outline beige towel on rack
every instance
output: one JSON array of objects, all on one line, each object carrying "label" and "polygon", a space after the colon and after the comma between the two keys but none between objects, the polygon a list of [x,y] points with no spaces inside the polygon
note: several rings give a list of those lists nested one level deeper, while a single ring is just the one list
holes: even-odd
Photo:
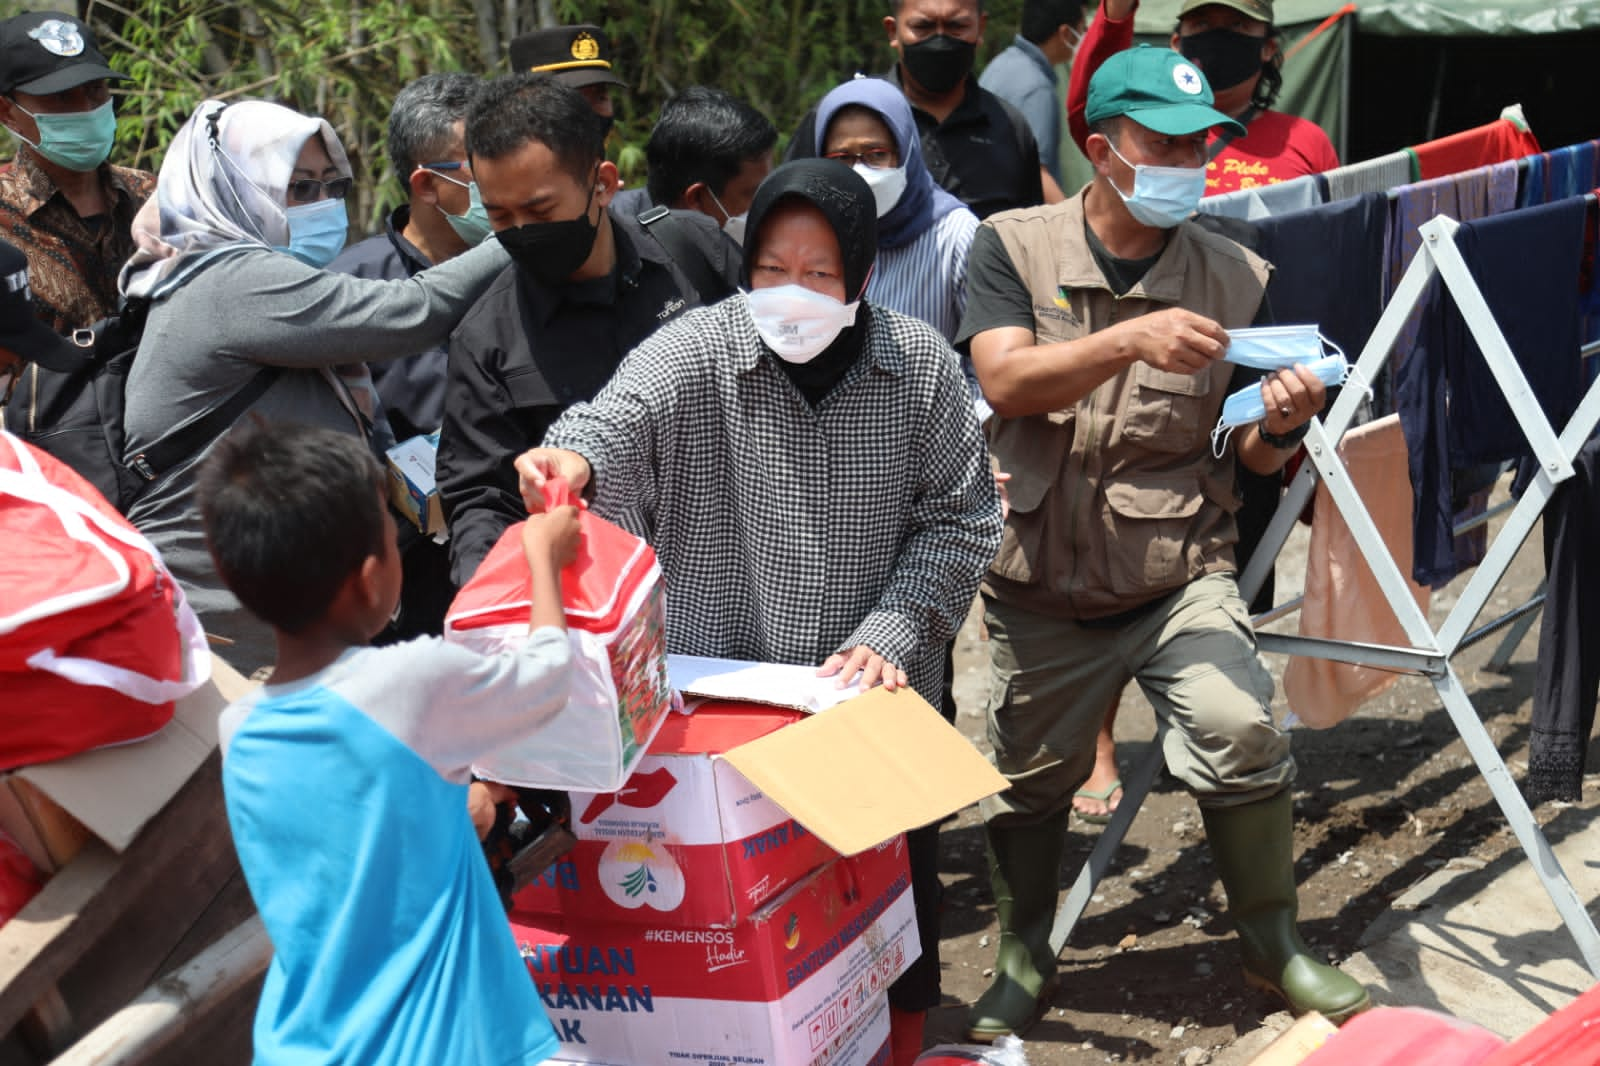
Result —
[{"label": "beige towel on rack", "polygon": [[[1411,646],[1325,484],[1318,482],[1306,567],[1304,601],[1301,608],[1299,634],[1305,636],[1403,646]],[[1412,496],[1405,444],[1397,414],[1349,430],[1337,448],[1354,485],[1419,606],[1426,612],[1430,601],[1429,590],[1412,582]],[[1328,728],[1351,716],[1360,705],[1388,688],[1400,675],[1386,670],[1297,656],[1290,659],[1284,673],[1284,692],[1294,716],[1311,728]]]}]

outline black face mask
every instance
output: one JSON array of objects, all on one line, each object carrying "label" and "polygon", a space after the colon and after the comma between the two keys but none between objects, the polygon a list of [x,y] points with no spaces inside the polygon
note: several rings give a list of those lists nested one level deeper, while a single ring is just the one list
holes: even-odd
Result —
[{"label": "black face mask", "polygon": [[902,61],[908,74],[927,92],[934,95],[944,95],[961,84],[973,69],[976,47],[974,43],[939,34],[912,44],[902,44]]},{"label": "black face mask", "polygon": [[519,269],[530,279],[539,284],[550,286],[564,283],[589,257],[597,237],[598,225],[589,221],[588,213],[593,201],[594,189],[591,185],[590,198],[581,214],[574,219],[542,223],[533,223],[498,231],[496,236]]},{"label": "black face mask", "polygon": [[1240,84],[1262,70],[1263,63],[1261,53],[1267,39],[1247,35],[1224,29],[1215,29],[1188,36],[1180,36],[1179,41],[1181,53],[1200,67],[1213,90],[1225,90]]}]

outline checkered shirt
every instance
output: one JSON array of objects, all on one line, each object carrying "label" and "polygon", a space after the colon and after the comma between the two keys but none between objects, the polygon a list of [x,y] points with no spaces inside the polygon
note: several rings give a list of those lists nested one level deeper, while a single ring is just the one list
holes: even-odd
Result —
[{"label": "checkered shirt", "polygon": [[905,669],[914,688],[936,706],[940,699],[943,645],[954,635],[999,544],[1002,516],[989,458],[955,354],[938,332],[920,321],[873,306],[862,357],[815,409],[808,405],[755,332],[742,294],[676,318],[634,350],[595,401],[570,408],[546,435],[545,444],[581,452],[595,469],[595,513],[607,516],[646,515],[666,580],[669,648],[673,652],[785,663],[818,664],[835,651],[865,644]]}]

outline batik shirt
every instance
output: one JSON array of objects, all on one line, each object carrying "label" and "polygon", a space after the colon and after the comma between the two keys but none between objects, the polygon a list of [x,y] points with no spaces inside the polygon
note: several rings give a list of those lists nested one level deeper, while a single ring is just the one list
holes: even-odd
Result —
[{"label": "batik shirt", "polygon": [[62,334],[89,325],[115,311],[118,303],[117,279],[122,266],[135,250],[131,230],[134,215],[155,190],[155,176],[142,171],[108,165],[100,167],[100,176],[109,190],[111,212],[86,222],[40,167],[30,151],[20,150],[10,167],[0,173],[0,237],[20,248],[29,261],[29,281],[35,313],[44,322]]}]

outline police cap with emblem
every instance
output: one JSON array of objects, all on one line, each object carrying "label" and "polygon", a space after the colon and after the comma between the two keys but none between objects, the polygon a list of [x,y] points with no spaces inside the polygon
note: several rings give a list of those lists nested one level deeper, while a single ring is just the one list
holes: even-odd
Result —
[{"label": "police cap with emblem", "polygon": [[1200,71],[1188,60],[1170,48],[1142,45],[1119,52],[1107,59],[1092,76],[1088,91],[1085,119],[1091,126],[1106,119],[1122,115],[1153,131],[1170,136],[1184,136],[1222,125],[1242,135],[1244,127],[1213,107],[1213,92]]},{"label": "police cap with emblem", "polygon": [[104,79],[128,80],[111,68],[98,48],[94,34],[82,21],[60,12],[26,12],[0,22],[0,93],[19,91],[35,95],[46,95],[71,89],[88,82]]},{"label": "police cap with emblem", "polygon": [[613,72],[613,52],[608,38],[600,27],[586,24],[540,29],[515,38],[508,49],[513,72],[541,72],[553,74],[559,82],[573,88],[603,83],[623,86],[627,84]]},{"label": "police cap with emblem", "polygon": [[36,362],[48,369],[65,372],[74,370],[85,362],[89,352],[76,346],[49,328],[36,317],[28,282],[28,262],[23,252],[5,241],[0,241],[0,347],[27,361]]}]

